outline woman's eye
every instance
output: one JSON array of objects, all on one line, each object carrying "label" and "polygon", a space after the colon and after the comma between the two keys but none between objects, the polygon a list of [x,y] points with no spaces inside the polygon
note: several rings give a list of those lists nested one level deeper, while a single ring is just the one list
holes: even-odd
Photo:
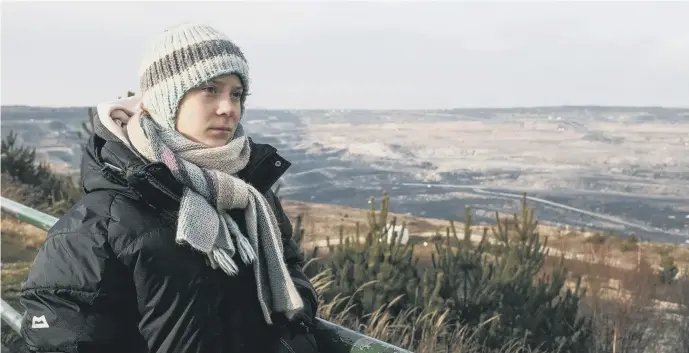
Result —
[{"label": "woman's eye", "polygon": [[232,93],[232,97],[236,99],[240,99],[242,97],[243,93],[242,91],[233,91]]},{"label": "woman's eye", "polygon": [[213,86],[207,86],[203,88],[204,91],[208,93],[213,93],[213,94],[217,93],[217,89]]}]

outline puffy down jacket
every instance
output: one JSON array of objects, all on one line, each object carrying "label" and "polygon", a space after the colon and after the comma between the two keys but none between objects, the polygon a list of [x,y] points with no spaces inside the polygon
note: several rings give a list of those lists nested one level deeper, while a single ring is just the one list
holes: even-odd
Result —
[{"label": "puffy down jacket", "polygon": [[[282,230],[285,261],[305,304],[305,310],[296,321],[268,326],[263,319],[257,299],[255,280],[251,268],[245,265],[238,276],[231,277],[209,267],[202,253],[174,243],[175,221],[182,187],[163,164],[145,164],[120,141],[101,133],[92,135],[84,150],[81,183],[86,195],[50,229],[22,288],[20,302],[26,309],[21,334],[30,350],[44,352],[129,352],[210,353],[304,351],[304,348],[287,347],[290,338],[301,335],[300,344],[315,344],[311,335],[304,336],[315,317],[317,298],[313,287],[301,269],[304,259],[292,237],[292,227],[279,202],[270,189],[290,165],[271,145],[252,143],[251,161],[239,176],[265,194],[272,206]],[[232,214],[241,228],[245,227],[241,210]]]}]

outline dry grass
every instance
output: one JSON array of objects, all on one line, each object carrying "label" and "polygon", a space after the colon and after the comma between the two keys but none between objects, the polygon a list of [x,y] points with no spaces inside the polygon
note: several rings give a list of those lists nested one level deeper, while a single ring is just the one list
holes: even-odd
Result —
[{"label": "dry grass", "polygon": [[45,239],[46,232],[42,230],[13,218],[3,216],[0,222],[1,230],[2,250],[1,254],[3,263],[10,263],[20,261],[32,261],[36,253]]},{"label": "dry grass", "polygon": [[[319,317],[342,326],[349,327],[364,334],[417,353],[443,353],[447,352],[466,353],[498,352],[505,353],[516,353],[539,352],[530,349],[520,340],[516,339],[512,340],[496,350],[490,350],[483,347],[474,337],[472,328],[464,326],[459,327],[448,325],[448,313],[435,310],[431,311],[412,307],[397,315],[393,315],[387,310],[402,298],[398,297],[364,318],[359,318],[348,314],[354,311],[354,305],[351,297],[337,295],[331,302],[325,302],[321,301],[319,305]],[[331,274],[326,270],[313,277],[312,281],[321,299],[332,283]],[[361,286],[357,291],[358,293],[376,281],[372,281]],[[486,324],[496,318],[492,318],[482,324]],[[341,307],[345,304],[344,309],[340,310],[334,309]]]},{"label": "dry grass", "polygon": [[[345,226],[345,234],[352,234],[356,228],[356,222],[360,223],[360,229],[364,234],[368,229],[368,213],[370,209],[357,208],[328,204],[309,203],[297,201],[283,200],[283,206],[290,219],[295,219],[299,214],[303,215],[304,228],[308,234],[321,240],[327,236],[333,237],[338,235],[340,223]],[[388,219],[397,218],[397,224],[404,223],[411,234],[433,233],[437,231],[443,232],[449,224],[448,220],[414,216],[404,214],[388,213]],[[562,228],[546,225],[539,225],[539,233],[545,236],[559,236],[562,232]],[[484,226],[477,225],[471,228],[479,235]],[[463,229],[464,223],[454,221],[457,229]]]},{"label": "dry grass", "polygon": [[[329,237],[333,238],[339,236],[340,225],[344,226],[344,234],[355,234],[357,221],[360,225],[360,230],[364,235],[368,230],[368,209],[363,209],[327,204],[307,203],[303,202],[284,200],[283,206],[288,216],[293,220],[299,215],[303,215],[303,227],[307,236],[309,241]],[[413,234],[432,232],[447,226],[448,222],[444,220],[418,217],[400,214],[389,213],[388,218],[391,221],[393,217],[397,217],[397,224],[402,224],[404,221],[408,230]]]},{"label": "dry grass", "polygon": [[45,239],[46,232],[35,227],[19,221],[10,217],[3,216],[1,220],[1,255],[2,263],[1,278],[2,298],[10,304],[16,307],[17,297],[21,283],[26,276],[38,250]]},{"label": "dry grass", "polygon": [[32,262],[28,261],[23,261],[6,264],[3,262],[1,274],[1,280],[2,298],[7,302],[14,307],[18,307],[18,297],[21,285],[21,284],[27,275]]}]

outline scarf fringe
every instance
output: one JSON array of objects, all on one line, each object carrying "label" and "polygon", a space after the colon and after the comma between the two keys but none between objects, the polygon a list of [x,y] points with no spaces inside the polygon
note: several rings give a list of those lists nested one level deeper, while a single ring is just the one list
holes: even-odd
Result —
[{"label": "scarf fringe", "polygon": [[222,212],[226,223],[229,229],[230,229],[230,233],[234,235],[237,242],[238,251],[240,256],[242,260],[245,264],[250,264],[256,261],[257,257],[256,253],[245,235],[241,231],[236,223],[232,218],[227,212]]},{"label": "scarf fringe", "polygon": [[219,248],[214,248],[209,255],[210,262],[212,268],[216,269],[220,268],[225,273],[231,276],[235,276],[239,273],[239,269],[235,262],[232,260],[232,256],[228,253],[227,249]]}]

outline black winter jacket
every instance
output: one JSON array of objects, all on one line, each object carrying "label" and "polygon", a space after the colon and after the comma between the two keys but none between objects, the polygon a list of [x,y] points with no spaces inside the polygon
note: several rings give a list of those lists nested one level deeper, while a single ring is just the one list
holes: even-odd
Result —
[{"label": "black winter jacket", "polygon": [[[175,223],[182,187],[163,164],[146,164],[119,141],[102,133],[92,135],[84,150],[81,182],[86,195],[50,229],[22,288],[20,301],[26,311],[22,325],[21,334],[30,350],[44,352],[210,353],[271,352],[271,347],[287,329],[308,328],[313,322],[317,308],[317,298],[313,287],[301,269],[304,259],[292,236],[292,227],[279,202],[270,189],[290,165],[271,145],[252,143],[252,151],[249,163],[239,176],[265,194],[273,207],[282,232],[286,263],[305,304],[304,313],[294,322],[269,326],[265,323],[257,298],[255,280],[251,267],[243,265],[238,276],[231,277],[208,266],[204,254],[175,243]],[[232,217],[245,229],[242,211],[235,211]]]}]

